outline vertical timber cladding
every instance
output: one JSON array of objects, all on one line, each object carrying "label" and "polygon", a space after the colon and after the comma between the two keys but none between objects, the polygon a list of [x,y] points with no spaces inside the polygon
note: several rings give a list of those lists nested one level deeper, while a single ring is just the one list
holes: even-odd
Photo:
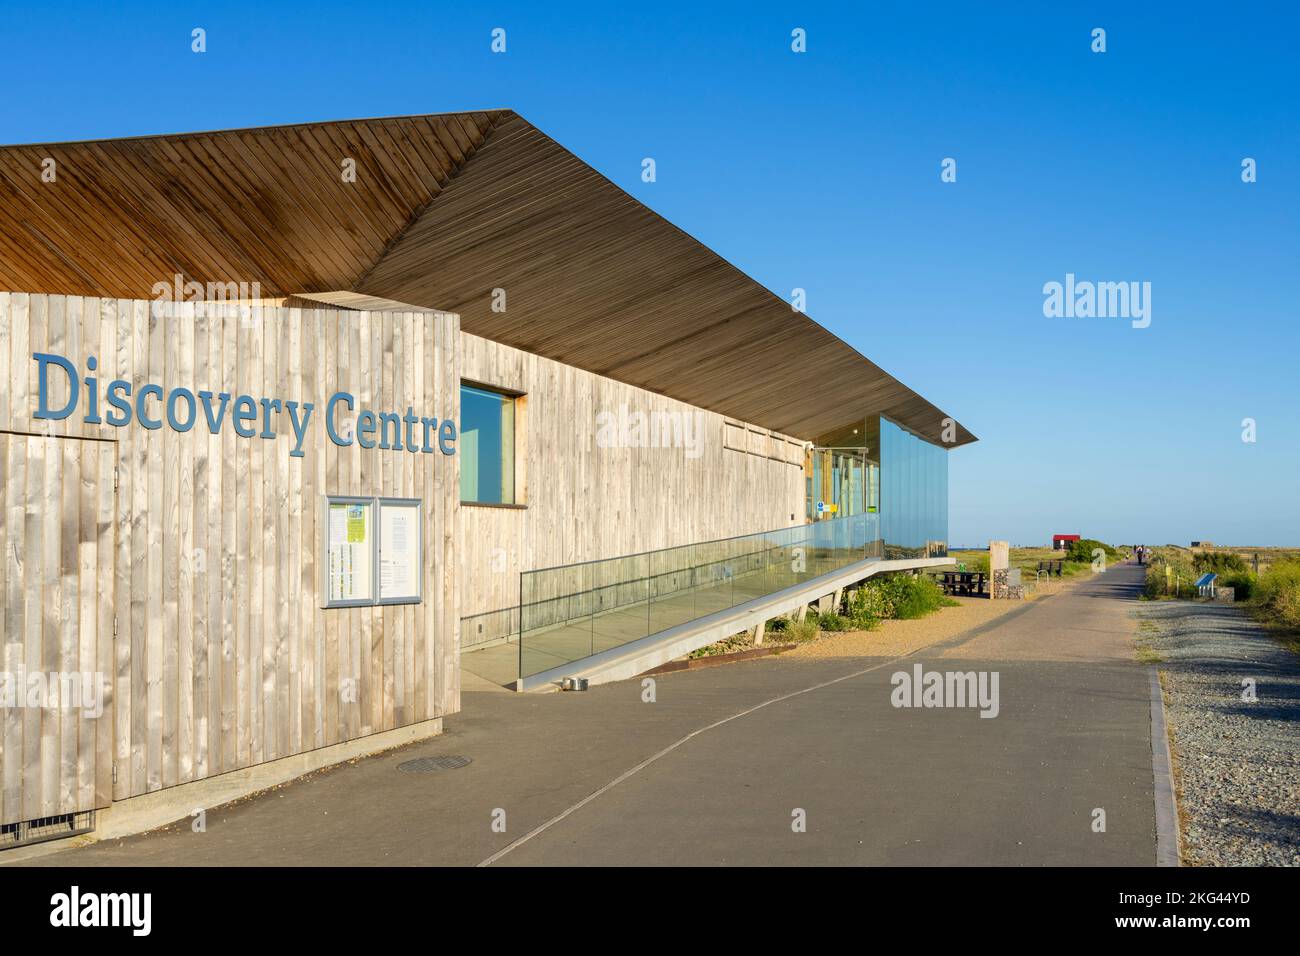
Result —
[{"label": "vertical timber cladding", "polygon": [[[12,575],[31,547],[10,548],[10,524],[57,509],[62,528],[84,526],[87,494],[108,494],[96,516],[94,631],[87,638],[86,589],[79,589],[79,632],[55,625],[53,633],[82,660],[104,651],[103,635],[116,627],[103,727],[111,729],[109,772],[117,764],[112,799],[130,797],[444,715],[459,708],[459,684],[455,662],[459,620],[454,555],[458,491],[457,458],[337,445],[325,435],[325,404],[335,391],[353,394],[357,409],[397,409],[459,420],[458,317],[443,313],[373,313],[189,303],[157,316],[144,301],[0,293],[0,427],[5,433],[4,669],[27,663],[30,601]],[[320,501],[325,493],[424,499],[424,600],[421,604],[323,610],[318,592]],[[281,414],[272,439],[238,437],[228,421],[211,433],[201,407],[190,431],[87,424],[84,377],[94,374],[101,390],[116,377],[131,382],[133,397],[147,384],[250,396],[315,404],[299,457],[293,457],[294,431]],[[65,734],[59,750],[35,747],[30,717],[5,712],[0,774],[5,784],[5,821],[10,821],[9,796],[31,772],[51,777],[45,761],[85,750]],[[84,379],[78,409],[63,421],[35,419],[38,379],[34,351],[66,356]],[[67,488],[71,468],[79,468],[81,493],[48,498],[51,473]],[[49,407],[60,408],[68,398],[66,378],[50,373]],[[100,480],[88,488],[86,446],[99,450]],[[30,497],[39,461],[43,500]],[[81,581],[92,554],[82,537]],[[50,659],[50,638],[42,643],[42,663]],[[352,416],[339,405],[340,428]]]},{"label": "vertical timber cladding", "polygon": [[[461,507],[461,613],[468,617],[518,605],[520,571],[594,560],[775,529],[804,522],[803,444],[747,426],[739,444],[726,434],[737,427],[719,414],[464,332],[460,334],[462,379],[525,394],[517,421],[516,480],[524,508]],[[614,448],[598,445],[598,414],[618,416],[623,408],[630,412],[692,415],[699,447],[639,447],[633,442],[614,442]],[[466,643],[488,635],[464,635]]]},{"label": "vertical timber cladding", "polygon": [[[15,698],[0,705],[0,825],[93,809],[110,803],[112,758],[111,715],[113,536],[113,473],[117,450],[114,442],[0,433],[0,487],[3,497],[0,536],[5,558],[0,567],[0,601],[3,605],[4,642],[0,647],[0,671],[12,676]],[[34,690],[38,706],[12,706]],[[63,683],[43,682],[49,674],[63,675]],[[42,675],[42,683],[28,685],[26,675]],[[57,699],[67,706],[48,706]]]}]

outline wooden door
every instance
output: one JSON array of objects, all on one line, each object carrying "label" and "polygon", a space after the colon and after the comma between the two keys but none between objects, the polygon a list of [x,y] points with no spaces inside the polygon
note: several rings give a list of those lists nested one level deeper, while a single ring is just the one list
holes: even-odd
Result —
[{"label": "wooden door", "polygon": [[9,433],[0,433],[0,614],[3,620],[3,641],[0,645],[0,825],[102,808],[112,802],[112,710],[114,518],[114,478],[117,450],[115,442]]}]

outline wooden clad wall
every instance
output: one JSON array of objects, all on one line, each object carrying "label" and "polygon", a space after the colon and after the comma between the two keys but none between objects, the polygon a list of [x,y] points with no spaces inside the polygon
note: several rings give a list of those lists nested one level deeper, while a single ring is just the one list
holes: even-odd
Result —
[{"label": "wooden clad wall", "polygon": [[[802,452],[785,460],[726,447],[726,418],[654,393],[462,332],[460,373],[465,380],[525,393],[518,425],[526,509],[462,506],[460,559],[462,612],[467,618],[518,604],[519,572],[774,529],[804,522]],[[618,415],[624,405],[630,412],[695,414],[702,430],[699,458],[688,457],[682,448],[597,446],[597,415],[603,411]],[[490,636],[465,634],[466,645]],[[785,435],[770,443],[790,447]]]},{"label": "wooden clad wall", "polygon": [[[186,304],[167,317],[141,301],[0,293],[0,432],[4,432],[4,661],[103,661],[104,635],[118,626],[111,659],[111,762],[118,766],[112,797],[122,799],[428,719],[458,710],[456,532],[458,489],[456,457],[338,447],[325,436],[325,402],[335,390],[353,393],[360,408],[459,418],[458,319],[446,313],[378,313]],[[229,419],[212,435],[200,411],[190,432],[84,424],[85,395],[73,417],[56,423],[35,420],[38,351],[65,355],[85,377],[87,356],[97,356],[100,388],[119,377],[133,382],[133,395],[146,383],[272,398],[315,403],[301,458],[291,457],[292,429],[282,412],[274,440],[237,437]],[[420,605],[321,610],[318,592],[319,510],[324,493],[424,498],[426,595]],[[32,716],[5,714],[0,776],[5,782],[4,822],[28,818],[29,773],[46,780],[84,747],[62,727],[59,749],[34,745]],[[59,515],[36,565],[27,526]],[[42,585],[38,616],[27,584],[38,568]],[[10,785],[21,790],[22,813],[10,809]],[[86,808],[59,799],[57,813]],[[51,389],[51,406],[61,405],[67,393]],[[117,489],[103,474],[117,464]],[[103,806],[108,794],[99,789],[92,805]],[[25,538],[12,548],[20,519]],[[54,732],[39,724],[42,742]]]},{"label": "wooden clad wall", "polygon": [[[114,443],[0,433],[0,492],[2,496],[0,590],[4,636],[0,649],[0,669],[13,683],[10,689],[19,704],[28,700],[32,675],[56,675],[55,679],[35,686],[34,706],[4,706],[0,720],[0,823],[10,823],[104,806],[111,800],[112,710],[113,470],[117,454]],[[58,675],[71,676],[76,685],[62,684]]]}]

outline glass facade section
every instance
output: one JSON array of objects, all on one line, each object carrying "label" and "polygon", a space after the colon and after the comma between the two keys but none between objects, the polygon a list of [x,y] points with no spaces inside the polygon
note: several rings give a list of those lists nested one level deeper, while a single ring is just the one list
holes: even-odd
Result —
[{"label": "glass facade section", "polygon": [[806,478],[806,518],[811,521],[867,513],[876,514],[879,510],[879,462],[875,447],[853,447],[839,448],[817,447],[810,454],[810,473]]},{"label": "glass facade section", "polygon": [[948,508],[948,450],[917,437],[884,418],[879,418],[881,476],[881,525],[885,558],[946,556],[947,552]]}]

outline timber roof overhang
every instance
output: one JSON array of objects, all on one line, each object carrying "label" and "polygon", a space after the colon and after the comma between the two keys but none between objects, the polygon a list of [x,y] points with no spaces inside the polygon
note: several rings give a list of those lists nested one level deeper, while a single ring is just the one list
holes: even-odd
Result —
[{"label": "timber roof overhang", "polygon": [[[185,281],[258,284],[262,299],[314,295],[341,301],[389,300],[459,313],[462,330],[796,437],[813,440],[842,431],[869,415],[882,414],[921,436],[951,447],[976,440],[958,423],[955,441],[944,442],[945,413],[701,243],[645,206],[511,110],[492,110],[0,148],[0,291],[146,299],[178,273]],[[506,310],[493,311],[494,289],[506,290]]]}]

